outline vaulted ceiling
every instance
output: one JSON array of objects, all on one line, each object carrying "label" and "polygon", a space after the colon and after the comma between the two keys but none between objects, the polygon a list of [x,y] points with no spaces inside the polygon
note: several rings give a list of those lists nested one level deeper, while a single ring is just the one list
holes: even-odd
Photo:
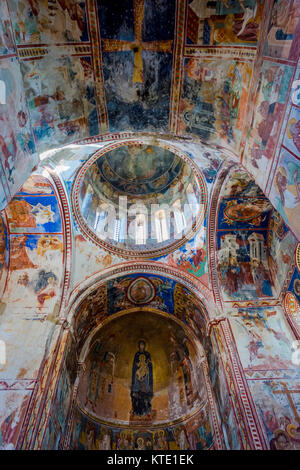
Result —
[{"label": "vaulted ceiling", "polygon": [[240,0],[204,2],[199,0],[125,0],[111,2],[107,0],[12,0],[1,3],[0,38],[0,79],[6,91],[6,104],[1,104],[1,138],[3,177],[2,208],[12,198],[38,161],[41,152],[80,140],[121,132],[166,134],[201,140],[233,154],[252,175],[298,237],[300,233],[294,219],[299,212],[299,104],[298,85],[299,25],[300,7],[299,0],[282,1]]}]

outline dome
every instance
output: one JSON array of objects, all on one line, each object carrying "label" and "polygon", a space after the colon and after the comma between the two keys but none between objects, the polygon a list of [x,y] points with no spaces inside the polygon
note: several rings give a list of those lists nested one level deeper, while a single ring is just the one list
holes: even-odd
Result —
[{"label": "dome", "polygon": [[175,148],[166,145],[142,141],[131,141],[125,143],[113,144],[94,154],[83,166],[75,179],[73,190],[75,215],[82,231],[95,243],[113,252],[126,257],[154,257],[179,246],[192,237],[203,221],[205,211],[206,199],[205,181],[200,171],[188,156]]}]

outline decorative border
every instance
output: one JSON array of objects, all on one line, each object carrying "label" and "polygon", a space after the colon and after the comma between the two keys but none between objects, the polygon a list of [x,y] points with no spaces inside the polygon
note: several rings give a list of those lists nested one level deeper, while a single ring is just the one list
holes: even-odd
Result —
[{"label": "decorative border", "polygon": [[111,144],[95,152],[78,170],[73,183],[71,193],[72,207],[74,216],[79,228],[86,237],[96,245],[118,256],[128,259],[149,259],[164,256],[177,249],[184,244],[194,236],[201,226],[206,214],[208,199],[207,189],[205,179],[202,173],[191,158],[187,155],[171,145],[160,141],[155,140],[155,145],[170,151],[189,164],[194,174],[198,184],[202,198],[201,203],[204,207],[188,232],[184,237],[164,247],[156,249],[139,251],[118,248],[109,243],[99,239],[95,233],[89,228],[80,211],[79,196],[80,188],[85,175],[88,169],[96,160],[100,158],[108,152],[120,147],[127,145],[142,145],[146,143],[144,140],[133,139]]}]

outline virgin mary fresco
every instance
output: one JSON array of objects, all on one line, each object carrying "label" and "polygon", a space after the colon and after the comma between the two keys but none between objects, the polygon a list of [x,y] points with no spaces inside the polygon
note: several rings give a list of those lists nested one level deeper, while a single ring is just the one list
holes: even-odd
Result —
[{"label": "virgin mary fresco", "polygon": [[151,414],[151,403],[153,395],[153,373],[150,353],[145,350],[146,346],[144,339],[138,342],[138,350],[134,357],[132,372],[131,397],[132,403],[132,410],[134,415],[143,416]]}]

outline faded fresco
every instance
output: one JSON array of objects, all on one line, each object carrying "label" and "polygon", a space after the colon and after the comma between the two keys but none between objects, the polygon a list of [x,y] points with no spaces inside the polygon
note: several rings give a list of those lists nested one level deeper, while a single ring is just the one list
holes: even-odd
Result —
[{"label": "faded fresco", "polygon": [[18,311],[21,306],[26,309],[35,306],[37,316],[53,312],[56,303],[59,299],[62,279],[63,257],[63,238],[61,217],[58,202],[48,181],[39,175],[33,175],[24,185],[23,189],[16,196],[6,208],[10,237],[10,270],[7,289],[5,296],[11,302],[11,308]]},{"label": "faded fresco", "polygon": [[233,331],[241,357],[242,364],[245,369],[258,370],[287,369],[295,366],[292,361],[293,348],[292,343],[294,339],[291,331],[284,319],[282,307],[258,307],[256,308],[241,308],[233,314],[234,320],[231,321]]},{"label": "faded fresco", "polygon": [[258,81],[253,104],[255,111],[252,118],[249,137],[246,143],[245,155],[247,156],[246,165],[253,175],[260,186],[265,188],[266,182],[265,175],[269,173],[272,163],[285,111],[285,106],[293,72],[293,68],[289,65],[285,65],[269,61],[263,62]]},{"label": "faded fresco", "polygon": [[50,3],[44,0],[10,0],[9,2],[12,15],[12,20],[15,39],[18,45],[29,43],[29,44],[42,43],[40,44],[62,43],[88,41],[88,35],[87,31],[85,2],[77,0],[66,1],[62,0]]},{"label": "faded fresco", "polygon": [[293,258],[297,242],[294,236],[289,230],[280,214],[276,211],[274,211],[271,217],[268,238],[269,236],[268,246],[269,244],[269,256],[268,256],[270,271],[275,288],[278,294],[280,293],[288,274],[288,272],[293,261]]},{"label": "faded fresco", "polygon": [[191,58],[184,61],[184,78],[180,106],[179,133],[184,134],[191,133],[207,142],[218,143],[233,150],[238,149],[243,130],[248,94],[248,90],[252,74],[251,65],[243,62],[228,60],[216,60]]},{"label": "faded fresco", "polygon": [[4,103],[0,101],[1,119],[0,143],[1,155],[1,181],[0,206],[2,210],[11,198],[19,189],[22,184],[29,176],[34,166],[37,164],[38,160],[35,150],[35,145],[31,128],[28,109],[24,94],[19,62],[16,57],[5,58],[0,56],[0,82],[4,90]]},{"label": "faded fresco", "polygon": [[202,450],[212,448],[213,442],[212,428],[209,419],[209,414],[207,410],[203,410],[195,417],[176,426],[160,427],[152,429],[146,427],[142,430],[133,427],[124,429],[116,426],[112,427],[98,424],[88,420],[83,414],[77,410],[72,424],[71,435],[70,449],[79,450],[153,450],[161,451],[170,450]]}]

